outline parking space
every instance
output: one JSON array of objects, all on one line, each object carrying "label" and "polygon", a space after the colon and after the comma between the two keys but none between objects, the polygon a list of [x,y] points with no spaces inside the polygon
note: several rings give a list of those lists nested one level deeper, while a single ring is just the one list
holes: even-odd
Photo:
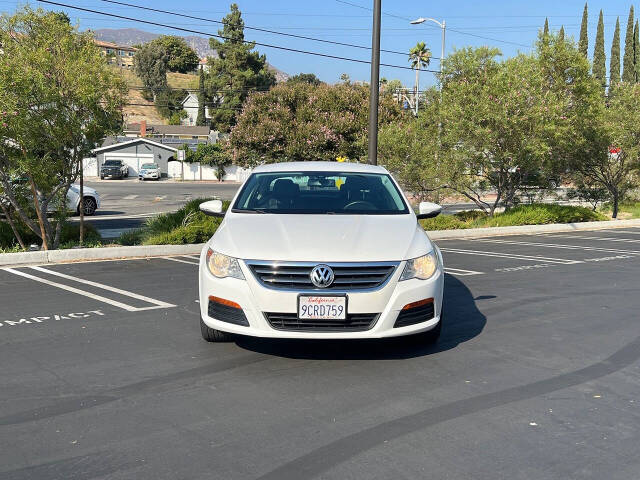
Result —
[{"label": "parking space", "polygon": [[406,341],[328,342],[271,341],[243,338],[227,345],[202,342],[198,326],[197,255],[0,269],[0,439],[0,479],[132,478],[141,479],[204,478],[226,479],[465,478],[481,479],[634,478],[640,470],[637,448],[640,437],[640,325],[637,314],[640,267],[640,228],[619,230],[440,241],[447,270],[445,293],[446,316],[441,341],[433,348]]}]

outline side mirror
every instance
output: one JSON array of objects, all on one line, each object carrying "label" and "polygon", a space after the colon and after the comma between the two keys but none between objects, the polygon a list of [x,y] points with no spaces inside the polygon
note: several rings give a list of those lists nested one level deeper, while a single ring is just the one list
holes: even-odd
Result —
[{"label": "side mirror", "polygon": [[419,205],[419,212],[417,215],[417,220],[431,218],[438,216],[441,212],[443,208],[439,205],[434,203],[428,202],[421,202]]},{"label": "side mirror", "polygon": [[201,211],[207,215],[217,217],[223,217],[224,213],[222,209],[223,208],[223,204],[221,200],[212,200],[201,203],[199,207]]}]

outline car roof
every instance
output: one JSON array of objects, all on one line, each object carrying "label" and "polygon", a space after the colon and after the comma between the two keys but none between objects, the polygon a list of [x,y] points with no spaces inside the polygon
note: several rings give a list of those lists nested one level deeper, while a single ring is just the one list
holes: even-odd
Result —
[{"label": "car roof", "polygon": [[298,171],[338,172],[382,173],[383,175],[388,173],[384,167],[362,163],[340,162],[316,161],[307,161],[305,162],[286,162],[261,165],[253,169],[253,173],[268,173]]}]

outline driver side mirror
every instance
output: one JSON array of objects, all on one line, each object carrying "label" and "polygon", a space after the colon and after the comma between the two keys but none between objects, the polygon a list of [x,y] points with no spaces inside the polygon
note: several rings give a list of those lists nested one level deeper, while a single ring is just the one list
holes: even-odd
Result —
[{"label": "driver side mirror", "polygon": [[221,200],[210,200],[212,201],[207,201],[200,204],[199,209],[207,215],[217,217],[224,217],[223,204]]},{"label": "driver side mirror", "polygon": [[428,202],[421,202],[419,205],[419,213],[416,215],[418,220],[423,219],[432,218],[437,216],[441,213],[442,209],[440,205],[434,203]]}]

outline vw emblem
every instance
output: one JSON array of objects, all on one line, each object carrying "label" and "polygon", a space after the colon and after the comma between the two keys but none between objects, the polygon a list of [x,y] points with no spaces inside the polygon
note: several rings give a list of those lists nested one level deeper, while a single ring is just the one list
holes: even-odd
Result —
[{"label": "vw emblem", "polygon": [[327,288],[333,283],[334,279],[334,273],[330,266],[320,264],[314,267],[310,274],[310,278],[312,282],[316,287],[321,288]]}]

